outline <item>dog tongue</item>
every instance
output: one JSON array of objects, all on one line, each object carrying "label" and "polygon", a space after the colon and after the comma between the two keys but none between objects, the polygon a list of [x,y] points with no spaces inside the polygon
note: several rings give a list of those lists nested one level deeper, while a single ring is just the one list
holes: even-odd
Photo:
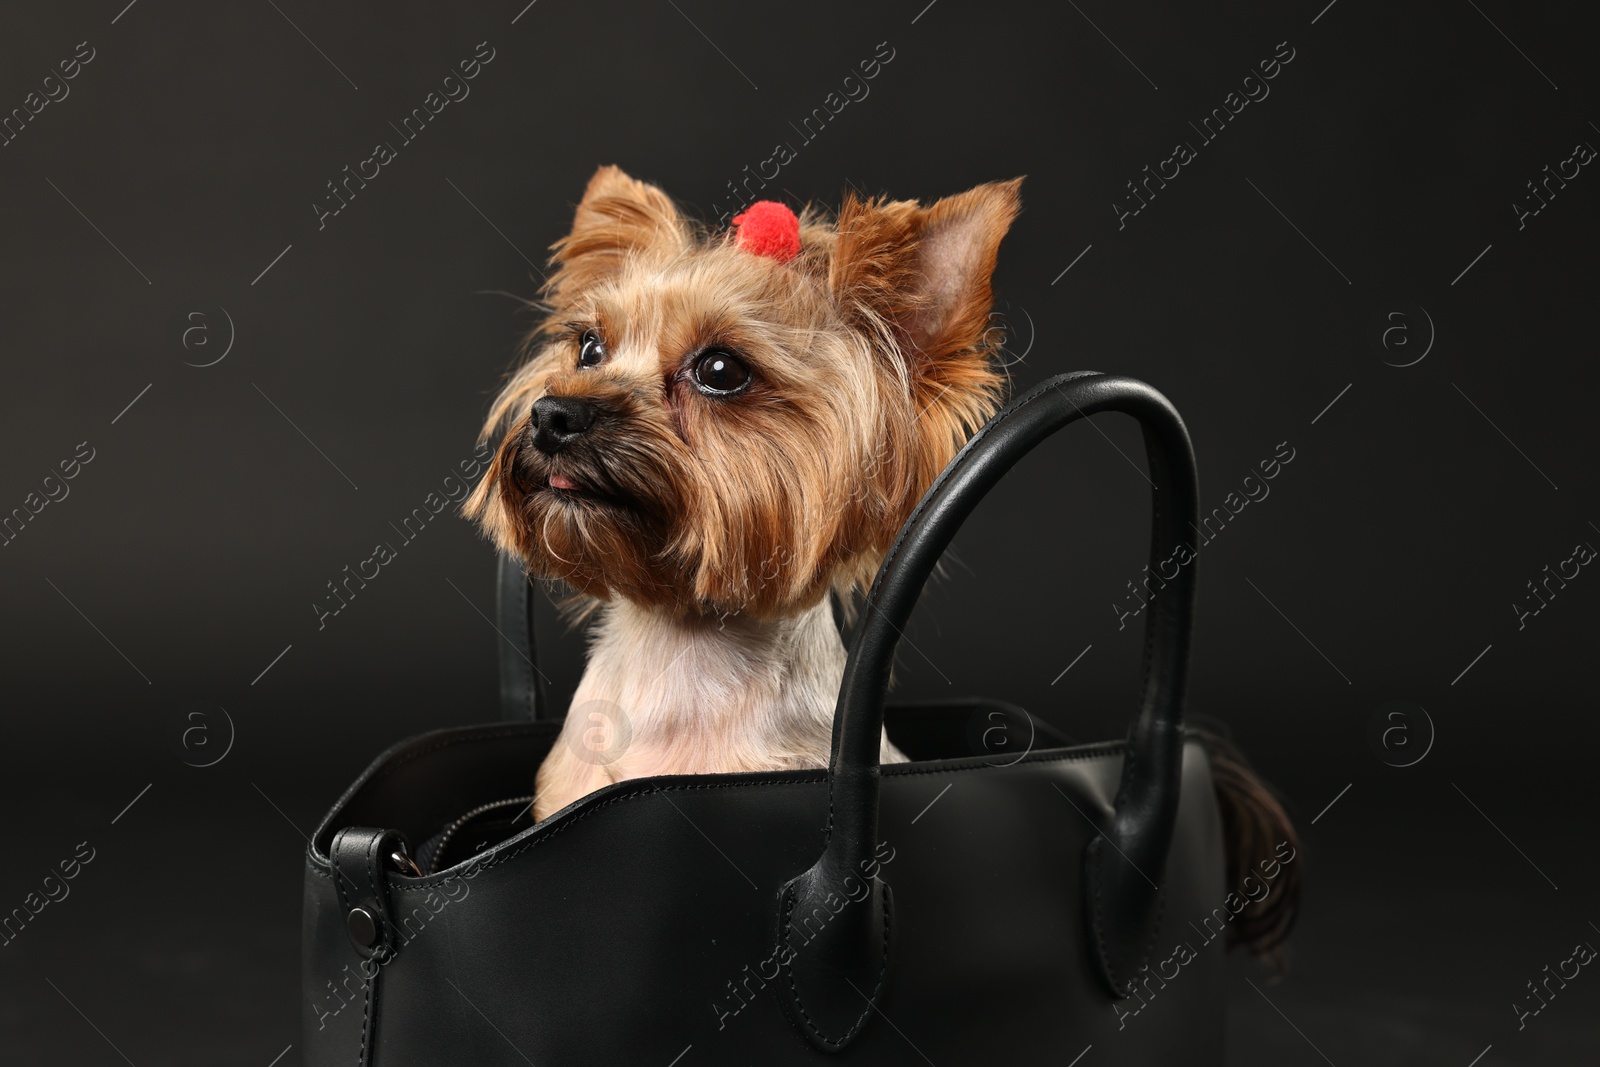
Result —
[{"label": "dog tongue", "polygon": [[571,479],[561,474],[552,474],[549,479],[550,488],[562,490],[574,490],[578,488],[577,484]]}]

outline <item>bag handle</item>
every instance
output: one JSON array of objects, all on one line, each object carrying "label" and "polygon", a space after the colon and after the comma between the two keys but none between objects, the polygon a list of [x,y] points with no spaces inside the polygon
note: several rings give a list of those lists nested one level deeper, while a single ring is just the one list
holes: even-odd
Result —
[{"label": "bag handle", "polygon": [[[1195,586],[1193,554],[1185,539],[1197,516],[1197,480],[1191,442],[1178,412],[1155,388],[1131,378],[1083,372],[1054,377],[1016,399],[974,435],[923,497],[880,567],[852,641],[835,713],[826,842],[820,859],[780,890],[778,934],[790,981],[780,984],[793,1019],[815,1046],[836,1052],[848,1043],[873,1010],[888,962],[891,901],[888,885],[875,876],[884,703],[896,646],[926,581],[968,514],[1014,465],[1045,438],[1078,420],[1107,410],[1130,414],[1141,422],[1154,493],[1150,570],[1164,582],[1146,620],[1141,703],[1129,734],[1112,816],[1086,850],[1084,865],[1089,937],[1102,978],[1117,998],[1130,995],[1132,978],[1147,959],[1159,919],[1159,886],[1176,821],[1183,749],[1182,714]],[[816,932],[805,924],[821,909],[833,917]],[[855,903],[839,910],[826,906],[842,892]]]},{"label": "bag handle", "polygon": [[540,683],[534,613],[536,601],[532,585],[521,563],[502,551],[498,554],[496,604],[499,631],[503,639],[498,655],[502,719],[513,721],[540,721],[549,715],[549,702]]}]

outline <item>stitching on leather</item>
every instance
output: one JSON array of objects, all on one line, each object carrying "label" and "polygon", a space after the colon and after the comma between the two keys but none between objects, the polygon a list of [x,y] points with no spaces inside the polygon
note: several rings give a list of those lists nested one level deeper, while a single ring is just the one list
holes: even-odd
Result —
[{"label": "stitching on leather", "polygon": [[[550,829],[478,866],[476,873],[481,873],[510,860],[516,856],[551,839],[571,826],[614,804],[643,799],[660,793],[753,788],[771,785],[801,785],[828,781],[821,770],[806,778],[791,778],[753,782],[703,783],[657,786],[646,791],[632,792],[611,798],[566,818]],[[1089,751],[1054,754],[1040,753],[1025,758],[1018,763],[1072,762],[1089,760],[1125,747],[1126,742],[1106,742]],[[443,872],[424,878],[390,886],[390,893],[420,892],[432,889],[462,875]],[[970,766],[897,771],[898,775],[958,773],[986,770],[1005,770],[985,764]]]},{"label": "stitching on leather", "polygon": [[1094,849],[1089,852],[1089,877],[1093,886],[1092,901],[1094,920],[1093,926],[1102,961],[1115,989],[1119,996],[1125,996],[1122,990],[1122,984],[1118,978],[1109,947],[1105,939],[1104,926],[1104,916],[1101,889],[1102,881],[1100,874],[1101,861],[1100,850]]},{"label": "stitching on leather", "polygon": [[[968,771],[1001,771],[1029,763],[1080,763],[1107,755],[1113,755],[1126,747],[1127,741],[1104,741],[1086,745],[1075,745],[1070,752],[1058,752],[1048,749],[1030,753],[1016,762],[997,767],[991,763],[976,763],[970,766],[919,766],[914,763],[892,763],[883,770],[888,777],[909,777],[915,774],[959,774]],[[814,777],[779,779],[775,782],[707,782],[701,785],[672,785],[671,790],[702,789],[753,789],[771,784],[794,785],[827,780],[825,771],[814,771]],[[390,886],[389,893],[411,893],[439,885],[448,875],[439,872],[428,876],[438,881]],[[306,869],[318,876],[333,881],[339,881],[307,848]],[[668,790],[667,784],[644,792],[632,793],[606,801],[604,806],[631,798],[646,797]],[[587,811],[575,818],[587,817]]]},{"label": "stitching on leather", "polygon": [[[838,1051],[860,1031],[876,1006],[875,1002],[883,988],[889,961],[891,928],[892,897],[887,884],[880,881],[884,888],[883,951],[877,980],[869,997],[867,1006],[854,1024],[839,1038],[831,1037],[813,1022],[803,1005],[794,975],[792,963],[784,965],[792,1002],[807,1028],[818,1037]],[[797,901],[797,894],[790,890],[785,893],[785,903],[780,919],[780,928],[783,934],[782,948],[791,948],[788,935],[794,907]]]},{"label": "stitching on leather", "polygon": [[[1093,886],[1092,902],[1093,916],[1093,928],[1102,961],[1115,989],[1120,997],[1126,997],[1132,993],[1132,980],[1128,980],[1126,993],[1118,976],[1104,934],[1104,912],[1101,891],[1101,860],[1100,849],[1090,852],[1090,867],[1089,876]],[[1140,958],[1140,969],[1145,968],[1159,937],[1165,913],[1166,895],[1164,887],[1157,887],[1157,911],[1149,939]]]},{"label": "stitching on leather", "polygon": [[893,896],[889,889],[888,884],[884,883],[884,897],[883,950],[878,979],[868,999],[868,1006],[852,1029],[841,1039],[841,1043],[851,1040],[865,1024],[872,1011],[876,1009],[876,1002],[883,989],[886,979],[892,945],[892,922]]},{"label": "stitching on leather", "polygon": [[[1143,686],[1148,691],[1156,687],[1151,672],[1151,665],[1155,648],[1158,628],[1166,616],[1166,608],[1153,609],[1144,626],[1144,653],[1142,671]],[[1161,528],[1161,500],[1157,489],[1152,494],[1152,519],[1151,548],[1152,556],[1159,555],[1161,545],[1160,536]],[[1125,756],[1123,781],[1131,781],[1138,758],[1138,750],[1130,746]],[[1150,462],[1155,463],[1155,453],[1150,453]]]},{"label": "stitching on leather", "polygon": [[[320,857],[315,856],[309,844],[306,853],[308,867],[337,884],[341,880],[348,883],[349,877],[336,868],[332,857],[334,852],[333,841],[337,840],[340,833],[354,827],[345,827],[338,831],[330,842],[330,850],[327,860],[326,869],[321,869]],[[341,895],[341,902],[348,908],[348,899]]]},{"label": "stitching on leather", "polygon": [[[552,839],[557,835],[599,811],[614,804],[673,791],[681,792],[698,790],[748,787],[758,783],[706,783],[689,785],[659,786],[646,792],[630,793],[608,799],[561,822],[518,846],[479,865],[473,876],[488,870]],[[433,888],[461,875],[442,873],[391,888],[396,892],[418,892]],[[815,777],[799,779],[782,779],[760,783],[764,785],[806,784],[826,779]]]},{"label": "stitching on leather", "polygon": [[1147,968],[1149,959],[1152,955],[1162,927],[1167,899],[1164,886],[1157,889],[1157,909],[1149,940],[1146,945],[1140,961],[1140,970]]},{"label": "stitching on leather", "polygon": [[[817,776],[803,779],[782,779],[774,781],[723,783],[703,783],[690,786],[660,786],[645,792],[631,793],[611,799],[573,817],[573,822],[580,821],[599,808],[627,800],[651,796],[658,792],[702,789],[730,789],[753,788],[776,784],[805,784],[825,780],[818,771]],[[1048,751],[1032,754],[1009,766],[1048,762],[1072,762],[1087,761],[1102,755],[1109,755],[1127,746],[1125,741],[1114,741],[1054,754]],[[982,770],[1003,770],[1007,768],[983,764],[969,766],[914,769],[914,764],[891,765],[890,774],[894,776],[949,774]],[[434,888],[457,875],[440,872],[423,881],[391,886],[390,892],[419,892]],[[306,859],[307,869],[321,877],[337,883],[338,879],[308,851]],[[486,870],[537,844],[542,838],[520,846],[513,853],[486,863],[478,869]],[[1186,741],[1191,740],[1190,732],[1186,731]],[[554,836],[556,829],[543,836]]]},{"label": "stitching on leather", "polygon": [[[827,850],[827,846],[830,842],[835,821],[835,790],[830,757],[830,762],[827,794],[828,808],[827,821],[824,832],[824,854]],[[880,762],[881,760],[881,743],[880,745]]]},{"label": "stitching on leather", "polygon": [[379,913],[379,938],[384,941],[388,940],[387,926],[391,922],[386,896],[383,892],[383,881],[378,866],[378,857],[385,834],[381,831],[369,840],[367,851],[368,883],[367,890],[372,896]]},{"label": "stitching on leather", "polygon": [[346,916],[350,910],[350,903],[339,878],[335,876],[332,869],[334,862],[332,854],[339,851],[338,845],[342,838],[349,832],[348,828],[338,831],[330,845],[330,868],[328,876],[334,883],[341,906],[341,912]]},{"label": "stitching on leather", "polygon": [[[374,979],[369,978],[363,981],[363,1010],[361,1028],[361,1039],[356,1062],[358,1067],[366,1067],[366,1050],[368,1042],[372,986]],[[308,867],[332,881],[341,907],[341,916],[347,916],[351,908],[350,902],[340,879],[330,872],[322,872],[312,865],[308,855]],[[337,844],[351,829],[347,828],[340,830],[334,837],[333,851],[338,852]]]},{"label": "stitching on leather", "polygon": [[372,987],[375,980],[369,978],[363,983],[364,995],[362,1026],[362,1035],[356,1063],[358,1067],[365,1067],[367,1062],[366,1055],[369,1033],[369,1024]]}]

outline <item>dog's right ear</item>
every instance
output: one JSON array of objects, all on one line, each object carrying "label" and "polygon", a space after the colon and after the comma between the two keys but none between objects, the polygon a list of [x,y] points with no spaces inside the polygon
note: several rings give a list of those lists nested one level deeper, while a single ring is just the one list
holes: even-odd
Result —
[{"label": "dog's right ear", "polygon": [[648,260],[664,262],[688,248],[692,242],[691,229],[668,196],[657,186],[632,178],[616,166],[601,166],[592,177],[577,208],[571,232],[552,246],[552,271],[546,289],[557,301],[618,270],[629,256],[642,256]]}]

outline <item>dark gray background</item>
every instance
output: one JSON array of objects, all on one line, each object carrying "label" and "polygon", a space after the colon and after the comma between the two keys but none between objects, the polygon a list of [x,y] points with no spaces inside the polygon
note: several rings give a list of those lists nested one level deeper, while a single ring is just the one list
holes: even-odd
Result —
[{"label": "dark gray background", "polygon": [[[495,715],[492,553],[465,522],[445,514],[320,632],[311,604],[471,453],[480,418],[528,320],[517,303],[596,164],[616,162],[711,216],[731,181],[786,139],[799,149],[769,193],[834,204],[846,186],[926,199],[1023,173],[1025,211],[1003,249],[997,280],[1018,386],[1081,367],[1142,376],[1169,395],[1190,422],[1209,508],[1287,440],[1297,457],[1204,553],[1191,708],[1224,721],[1289,800],[1304,833],[1309,888],[1286,982],[1238,960],[1229,992],[1232,1058],[1240,1064],[1591,1064],[1600,1048],[1600,978],[1578,979],[1519,1033],[1511,1002],[1582,939],[1600,941],[1592,752],[1600,738],[1591,672],[1600,581],[1583,573],[1520,632],[1511,605],[1529,580],[1599,537],[1591,295],[1597,195],[1588,167],[1520,231],[1512,203],[1581,141],[1600,144],[1589,9],[1504,2],[982,5],[956,0],[762,7],[717,1],[343,4],[107,2],[11,7],[0,36],[0,111],[9,112],[85,39],[97,56],[1,155],[0,512],[10,513],[84,440],[96,457],[1,553],[0,786],[11,830],[0,868],[0,912],[9,912],[85,839],[97,857],[0,955],[0,1049],[6,1062],[266,1065],[297,1038],[300,839],[367,759],[401,735]],[[1120,734],[1136,693],[1136,640],[1110,607],[1140,567],[1149,506],[1134,427],[1110,417],[1069,431],[1027,462],[970,524],[901,651],[902,694],[984,693],[1018,701],[1084,740]],[[322,231],[310,205],[483,40],[495,60]],[[1284,41],[1295,60],[1125,229],[1110,205]],[[1426,707],[1437,738],[1415,767],[1387,767],[1366,740],[1369,718],[1390,699]],[[790,129],[886,40],[895,59],[808,145]],[[226,709],[236,736],[214,767],[187,767],[178,740],[196,700]],[[1372,322],[1403,310],[1410,345],[1382,348]],[[550,651],[558,690],[576,678],[577,642]],[[204,738],[219,752],[229,728],[214,709]]]}]

